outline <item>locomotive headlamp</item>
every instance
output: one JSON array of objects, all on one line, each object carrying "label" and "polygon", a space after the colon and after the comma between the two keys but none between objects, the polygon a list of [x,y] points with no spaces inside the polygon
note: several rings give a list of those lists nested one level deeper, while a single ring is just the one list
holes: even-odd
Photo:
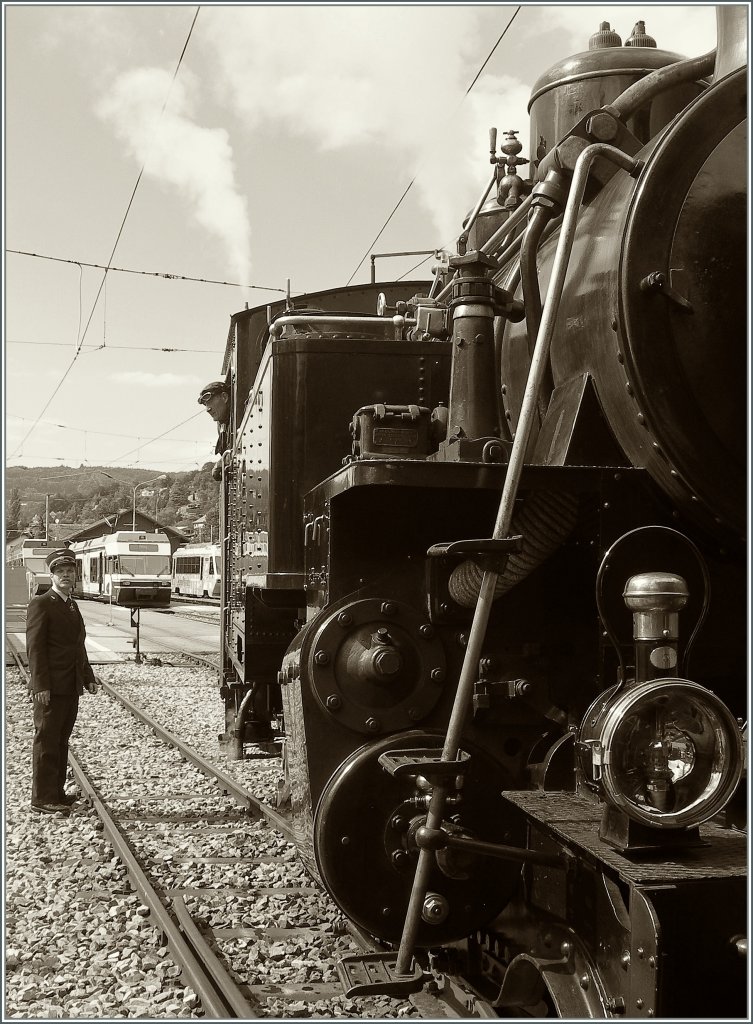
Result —
[{"label": "locomotive headlamp", "polygon": [[[624,585],[623,598],[632,615],[634,650],[634,677],[599,696],[583,719],[579,737],[579,753],[583,775],[607,802],[600,836],[619,848],[635,848],[635,840],[617,823],[620,815],[640,828],[674,830],[679,840],[723,808],[737,787],[742,771],[742,742],[737,722],[723,702],[709,690],[687,679],[665,676],[681,664],[679,614],[689,601],[689,589],[684,578],[672,572],[652,571],[631,576]],[[650,845],[652,840],[644,836],[639,842]]]},{"label": "locomotive headlamp", "polygon": [[634,684],[612,698],[609,693],[598,699],[603,708],[594,715],[589,711],[581,731],[581,751],[588,750],[581,763],[586,773],[600,788],[605,799],[637,823],[658,828],[690,828],[711,817],[724,807],[738,784],[742,769],[742,745],[737,722],[724,704],[713,693],[688,680],[665,678]]}]

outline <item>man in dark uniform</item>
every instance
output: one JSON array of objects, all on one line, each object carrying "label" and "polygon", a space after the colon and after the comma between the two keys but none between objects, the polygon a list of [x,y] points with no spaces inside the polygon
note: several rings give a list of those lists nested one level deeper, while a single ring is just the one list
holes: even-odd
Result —
[{"label": "man in dark uniform", "polygon": [[52,579],[51,589],[33,598],[27,607],[26,642],[30,670],[35,732],[33,744],[33,774],[31,804],[32,810],[44,813],[68,813],[77,799],[64,791],[67,767],[68,743],[77,716],[79,697],[85,688],[95,694],[102,684],[90,666],[85,648],[85,628],[83,618],[71,595],[75,582],[75,557],[68,549],[50,552],[46,560]]},{"label": "man in dark uniform", "polygon": [[[214,381],[203,388],[199,395],[198,402],[206,407],[208,413],[217,424],[218,436],[215,453],[222,456],[229,444],[229,427],[231,415],[230,388],[224,381]],[[222,474],[222,460],[219,460],[213,469],[213,478],[219,480]]]}]

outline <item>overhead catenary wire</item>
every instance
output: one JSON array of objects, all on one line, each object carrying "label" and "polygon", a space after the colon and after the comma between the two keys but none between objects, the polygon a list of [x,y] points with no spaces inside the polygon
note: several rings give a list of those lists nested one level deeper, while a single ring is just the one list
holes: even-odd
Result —
[{"label": "overhead catenary wire", "polygon": [[[92,306],[85,328],[78,338],[75,353],[70,363],[42,409],[34,423],[15,450],[13,456],[23,449],[24,445],[35,429],[38,423],[52,402],[67,378],[77,359],[91,323],[107,278],[108,269],[105,268],[103,276]],[[160,113],[159,121],[163,116],[171,95],[174,83],[176,79],[189,43],[201,7],[198,5],[193,18]],[[121,237],[146,165],[145,161],[139,172],[124,214],[114,243],[109,257],[107,267],[111,264]]]},{"label": "overhead catenary wire", "polygon": [[135,275],[156,277],[168,280],[173,280],[238,288],[277,292],[283,294],[287,294],[287,288],[248,284],[196,277],[161,271],[148,271],[87,262],[75,259],[59,257],[22,250],[12,249],[6,249],[6,253],[25,256],[50,261],[76,265],[80,268],[85,267],[104,270],[108,273],[118,272]]},{"label": "overhead catenary wire", "polygon": [[[410,182],[402,195],[348,279],[347,286],[351,283],[354,277],[367,258],[373,247],[384,232],[418,177],[418,172]],[[494,45],[467,88],[458,106],[462,104],[474,87],[498,47],[520,11],[522,5],[518,5]]]},{"label": "overhead catenary wire", "polygon": [[[93,436],[101,436],[116,437],[124,439],[135,439],[140,440],[143,435],[132,435],[110,432],[92,430],[89,428],[78,428],[63,424],[47,421],[47,425],[56,428],[83,433],[89,434]],[[196,444],[196,438],[190,438],[184,439],[173,438],[172,442]],[[24,417],[9,414],[7,418],[28,421],[28,419]],[[200,413],[195,414],[200,416]]]},{"label": "overhead catenary wire", "polygon": [[165,431],[156,437],[146,440],[141,444],[117,457],[112,461],[121,461],[136,452],[162,439],[173,431],[190,422],[205,413],[203,408],[196,413]]},{"label": "overhead catenary wire", "polygon": [[[145,351],[172,353],[199,354],[209,354],[216,357],[218,353],[215,349],[207,350],[188,348],[157,346],[117,345],[106,345],[98,344],[94,345],[82,346],[81,351],[95,352],[105,347],[109,350],[122,350],[132,352]],[[26,340],[6,339],[5,344],[11,344],[43,347],[41,346],[65,347],[70,348],[70,342],[36,341]]]}]

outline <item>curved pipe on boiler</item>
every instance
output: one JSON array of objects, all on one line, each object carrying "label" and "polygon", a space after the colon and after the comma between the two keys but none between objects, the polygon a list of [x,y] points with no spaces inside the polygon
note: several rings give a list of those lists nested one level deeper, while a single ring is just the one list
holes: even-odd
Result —
[{"label": "curved pipe on boiler", "polygon": [[681,84],[696,81],[714,73],[716,58],[716,48],[705,55],[678,62],[659,69],[632,85],[610,104],[603,108],[624,122],[643,106],[662,92]]}]

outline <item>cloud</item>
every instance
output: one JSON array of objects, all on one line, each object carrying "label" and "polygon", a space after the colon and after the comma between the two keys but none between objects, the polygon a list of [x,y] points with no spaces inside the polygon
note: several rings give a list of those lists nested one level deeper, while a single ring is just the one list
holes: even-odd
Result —
[{"label": "cloud", "polygon": [[116,382],[135,386],[139,388],[166,389],[195,387],[197,391],[201,385],[197,378],[192,376],[169,373],[149,373],[138,371],[122,371],[110,375],[110,379]]},{"label": "cloud", "polygon": [[[368,146],[395,159],[397,192],[415,178],[414,193],[434,221],[438,244],[449,244],[489,179],[488,128],[519,130],[524,156],[528,153],[527,105],[533,80],[554,62],[586,49],[601,20],[609,20],[625,40],[641,17],[661,48],[692,55],[711,50],[715,41],[714,7],[612,6],[605,7],[525,4],[502,43],[469,94],[470,83],[516,9],[511,5],[400,5],[375,7],[370,5],[217,5],[203,8],[191,49],[195,58],[203,47],[203,65],[213,71],[201,83],[205,100],[211,92],[220,105],[217,115],[234,114],[238,138],[252,138],[257,128],[326,153],[365,151],[364,174],[368,173]],[[223,129],[197,125],[191,98],[199,88],[183,64],[166,113],[158,118],[169,85],[167,72],[145,67],[119,75],[98,108],[149,174],[178,189],[187,198],[198,222],[224,242],[235,267],[249,266],[249,234],[246,203],[236,192],[230,135]],[[248,270],[237,270],[242,280],[250,280]]]},{"label": "cloud", "polygon": [[[251,263],[247,203],[236,189],[232,149],[225,129],[202,127],[193,120],[191,96],[195,86],[192,76],[186,71],[171,85],[171,76],[165,71],[155,68],[137,68],[119,75],[97,106],[97,114],[111,125],[137,163],[145,165],[144,175],[175,187],[188,203],[197,222],[226,246],[230,266],[240,282],[249,281]],[[169,93],[170,98],[166,108],[161,110]]]},{"label": "cloud", "polygon": [[547,8],[546,19],[549,27],[561,29],[567,36],[565,55],[569,46],[575,47],[569,52],[588,49],[588,37],[598,30],[601,21],[608,21],[613,30],[617,31],[624,43],[630,35],[636,22],[643,19],[647,33],[655,39],[658,48],[690,57],[711,51],[716,46],[716,9],[712,6],[693,6],[673,7],[652,4],[642,6],[610,5],[595,7],[568,5],[557,5]]},{"label": "cloud", "polygon": [[442,239],[458,235],[463,219],[489,175],[488,131],[491,126],[525,129],[528,88],[513,76],[484,76],[467,97],[466,93],[476,72],[515,8],[393,6],[389,7],[347,6],[323,9],[316,6],[231,8],[219,6],[202,10],[202,37],[214,49],[218,95],[250,131],[266,125],[324,151],[371,146],[394,155],[401,189],[415,177],[415,192],[432,217]]},{"label": "cloud", "polygon": [[202,10],[202,39],[214,49],[217,72],[216,90],[252,133],[257,126],[271,126],[322,151],[369,145],[394,153],[404,184],[416,177],[415,191],[432,216],[441,237],[457,235],[463,217],[489,179],[488,128],[517,129],[528,154],[527,106],[533,80],[555,62],[585,49],[600,20],[611,18],[625,39],[641,17],[662,48],[694,54],[712,49],[715,39],[714,7],[668,7],[595,7],[556,5],[525,5],[498,50],[468,95],[470,82],[513,15],[514,6],[312,6],[213,7]]}]

